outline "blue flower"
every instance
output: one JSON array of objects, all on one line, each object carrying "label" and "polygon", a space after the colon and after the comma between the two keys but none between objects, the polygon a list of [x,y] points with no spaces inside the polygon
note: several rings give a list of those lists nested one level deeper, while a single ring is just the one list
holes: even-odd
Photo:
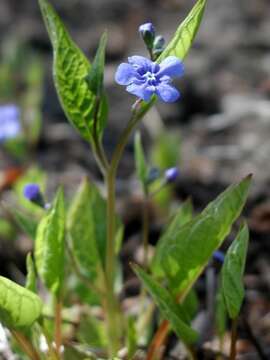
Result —
[{"label": "blue flower", "polygon": [[26,185],[25,184],[24,191],[24,197],[29,200],[32,201],[40,196],[41,193],[39,185],[34,183],[30,183]]},{"label": "blue flower", "polygon": [[4,105],[0,106],[0,143],[5,141],[9,139],[15,138],[20,132],[21,131],[20,118],[20,112],[18,107],[14,105]]},{"label": "blue flower", "polygon": [[119,65],[115,75],[115,80],[118,84],[127,86],[126,90],[130,93],[145,101],[149,101],[152,95],[155,94],[162,100],[169,103],[174,102],[180,97],[179,91],[171,85],[172,78],[183,76],[184,68],[183,63],[177,58],[173,56],[168,57],[158,64],[142,56],[133,56],[128,58],[128,63],[123,63]]},{"label": "blue flower", "polygon": [[28,200],[43,208],[44,208],[45,204],[43,196],[40,189],[39,185],[34,183],[30,183],[26,185],[25,184],[23,191],[24,197]]},{"label": "blue flower", "polygon": [[172,183],[170,182],[175,182],[179,176],[180,174],[180,172],[178,168],[176,167],[172,167],[174,168],[170,168],[165,171],[165,177],[166,181]]},{"label": "blue flower", "polygon": [[213,258],[218,261],[222,263],[223,263],[225,259],[225,255],[222,251],[218,250],[213,253]]}]

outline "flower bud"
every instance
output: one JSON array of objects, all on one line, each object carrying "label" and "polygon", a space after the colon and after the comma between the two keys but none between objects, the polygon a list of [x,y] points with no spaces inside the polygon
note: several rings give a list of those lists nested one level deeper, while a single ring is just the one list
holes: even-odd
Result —
[{"label": "flower bud", "polygon": [[152,23],[144,23],[146,24],[142,24],[139,28],[139,32],[141,35],[148,49],[152,49],[155,37],[155,29]]},{"label": "flower bud", "polygon": [[176,167],[172,167],[174,168],[170,168],[165,171],[165,180],[169,183],[175,182],[177,178],[178,178],[180,173],[178,168]]},{"label": "flower bud", "polygon": [[156,36],[156,37],[154,41],[154,49],[162,49],[162,50],[164,49],[165,41],[164,37],[160,35]]},{"label": "flower bud", "polygon": [[45,204],[44,199],[39,186],[38,184],[31,183],[26,185],[25,186],[23,192],[25,198],[30,201],[39,206],[43,208],[45,207]]},{"label": "flower bud", "polygon": [[155,38],[153,45],[153,52],[156,57],[160,55],[163,51],[164,50],[165,40],[163,36],[159,35]]},{"label": "flower bud", "polygon": [[157,168],[157,167],[154,167],[150,168],[150,169],[148,173],[147,179],[147,183],[150,184],[152,183],[160,177],[160,169]]},{"label": "flower bud", "polygon": [[213,257],[213,258],[221,263],[223,263],[225,259],[225,256],[223,252],[219,250],[218,250],[214,252]]}]

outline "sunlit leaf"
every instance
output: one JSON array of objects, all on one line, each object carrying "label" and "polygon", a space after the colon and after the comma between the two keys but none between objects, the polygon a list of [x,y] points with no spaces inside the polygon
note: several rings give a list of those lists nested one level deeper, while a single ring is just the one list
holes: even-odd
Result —
[{"label": "sunlit leaf", "polygon": [[64,242],[65,220],[65,214],[63,190],[61,188],[57,193],[53,204],[49,211],[41,221],[38,226],[35,244],[35,261],[38,273],[47,288],[52,292],[56,294],[59,292],[62,283],[64,270]]},{"label": "sunlit leaf", "polygon": [[25,288],[35,293],[36,293],[37,290],[36,279],[37,281],[36,276],[34,264],[31,253],[28,253],[27,256],[26,262],[27,274],[26,279]]},{"label": "sunlit leaf", "polygon": [[214,251],[219,247],[231,230],[231,226],[240,214],[246,201],[251,178],[249,176],[237,184],[231,186],[216,199],[209,204],[202,213],[186,224],[174,232],[169,231],[163,235],[163,239],[157,248],[157,255],[159,263],[159,267],[162,268],[169,282],[170,288],[172,291],[185,293],[189,289],[199,276],[210,259]]},{"label": "sunlit leaf", "polygon": [[[92,139],[93,131],[93,117],[95,108],[95,95],[89,88],[87,77],[90,71],[90,63],[80,49],[76,45],[71,38],[61,20],[47,0],[39,0],[41,11],[52,43],[54,55],[53,70],[54,80],[56,88],[61,104],[66,115],[71,124],[75,127],[82,137],[88,141]],[[107,107],[103,104],[107,100],[102,96],[99,114],[103,114]],[[104,124],[104,118],[101,122]],[[98,130],[101,131],[101,126]]]},{"label": "sunlit leaf", "polygon": [[41,313],[42,307],[42,303],[40,299],[37,295],[21,286],[6,278],[0,276],[0,321],[8,327],[13,328],[19,328],[30,327],[39,317]]},{"label": "sunlit leaf", "polygon": [[198,0],[193,8],[186,18],[180,25],[176,31],[173,37],[158,59],[157,61],[160,62],[169,56],[175,56],[182,60],[185,58],[191,46],[199,28],[203,15],[206,6],[207,0]]}]

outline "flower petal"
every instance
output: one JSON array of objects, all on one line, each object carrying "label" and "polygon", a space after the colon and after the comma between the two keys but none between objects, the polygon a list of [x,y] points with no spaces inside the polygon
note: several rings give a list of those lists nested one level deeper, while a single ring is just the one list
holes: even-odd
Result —
[{"label": "flower petal", "polygon": [[183,64],[177,57],[173,56],[169,56],[160,63],[160,71],[158,72],[158,76],[162,76],[166,75],[172,77],[179,77],[183,75],[184,71],[184,66]]},{"label": "flower petal", "polygon": [[151,69],[151,67],[153,63],[152,61],[142,56],[135,55],[128,58],[128,62],[137,68],[140,67],[144,68],[146,71]]},{"label": "flower petal", "polygon": [[137,96],[145,101],[149,101],[155,90],[155,87],[151,86],[147,86],[146,84],[140,85],[134,84],[134,83],[127,86],[126,90],[130,93]]},{"label": "flower petal", "polygon": [[115,80],[118,84],[123,85],[129,85],[136,76],[136,72],[132,65],[125,63],[123,63],[119,65],[115,74]]},{"label": "flower petal", "polygon": [[157,86],[156,91],[159,98],[165,102],[172,103],[170,102],[175,102],[180,96],[180,94],[178,90],[172,86],[167,84],[162,83]]}]

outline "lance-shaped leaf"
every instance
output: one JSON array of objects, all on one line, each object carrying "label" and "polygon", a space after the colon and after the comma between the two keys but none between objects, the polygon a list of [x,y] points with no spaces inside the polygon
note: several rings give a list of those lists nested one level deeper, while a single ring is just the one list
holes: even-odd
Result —
[{"label": "lance-shaped leaf", "polygon": [[193,42],[199,28],[203,15],[206,6],[207,0],[198,0],[193,8],[186,18],[180,25],[176,31],[173,37],[158,59],[158,62],[160,62],[169,56],[175,56],[182,60],[185,58]]},{"label": "lance-shaped leaf", "polygon": [[137,266],[132,266],[137,275],[140,279],[147,290],[153,298],[159,309],[163,317],[169,321],[172,327],[175,332],[185,343],[190,344],[196,341],[198,336],[195,330],[194,330],[187,324],[188,320],[188,316],[180,305],[175,302],[171,294],[162,286],[143,270]]},{"label": "lance-shaped leaf", "polygon": [[228,312],[231,319],[235,319],[238,315],[244,298],[244,293],[243,276],[245,265],[248,245],[249,237],[249,233],[248,228],[245,223],[240,230],[236,238],[228,249],[222,269],[222,291],[226,306]]},{"label": "lance-shaped leaf", "polygon": [[[107,210],[106,202],[99,190],[93,183],[88,181],[88,179],[84,179],[81,184],[72,202],[68,212],[67,221],[67,228],[71,239],[71,243],[76,259],[88,275],[92,278],[97,271],[97,262],[105,269],[106,246],[107,226],[106,214]],[[118,253],[121,246],[123,235],[123,226],[118,216],[116,214],[116,237],[115,252]]]},{"label": "lance-shaped leaf", "polygon": [[[64,111],[70,123],[74,126],[84,139],[88,140],[92,140],[93,130],[93,118],[95,110],[95,101],[96,97],[89,87],[87,77],[90,71],[90,63],[80,49],[76,45],[71,38],[61,20],[47,0],[39,0],[41,11],[52,43],[54,56],[53,69],[54,81],[59,98]],[[97,122],[102,124],[97,129],[102,132],[102,127],[105,124],[104,117],[107,111],[106,100],[104,96],[101,99],[101,103],[98,114],[98,118],[103,118]]]},{"label": "lance-shaped leaf", "polygon": [[41,300],[37,295],[21,286],[6,278],[0,276],[0,321],[5,325],[10,328],[26,328],[31,326],[39,317],[41,313],[42,308],[42,304]]},{"label": "lance-shaped leaf", "polygon": [[27,254],[26,263],[27,273],[25,287],[26,288],[31,291],[35,293],[37,292],[36,279],[36,275],[35,268],[31,253],[29,253]]},{"label": "lance-shaped leaf", "polygon": [[174,232],[169,231],[163,235],[164,238],[157,248],[157,255],[160,268],[162,268],[168,279],[172,291],[185,293],[192,286],[207,264],[215,250],[219,247],[231,230],[231,226],[240,214],[246,201],[251,178],[249,176],[237,184],[231,186],[225,191],[215,200],[208,205],[203,212],[178,230]]},{"label": "lance-shaped leaf", "polygon": [[34,240],[36,236],[37,225],[37,221],[35,219],[31,218],[30,218],[20,211],[19,211],[15,209],[11,209],[11,211],[14,217],[16,222],[19,226],[30,238]]},{"label": "lance-shaped leaf", "polygon": [[181,205],[164,232],[158,242],[158,247],[152,262],[151,267],[152,272],[155,276],[160,277],[164,274],[161,264],[162,257],[163,257],[162,253],[159,249],[165,247],[166,243],[169,236],[174,236],[175,233],[179,232],[182,226],[191,221],[192,217],[192,212],[193,210],[191,200],[189,199]]},{"label": "lance-shaped leaf", "polygon": [[60,290],[64,271],[64,242],[65,220],[65,214],[63,190],[61,188],[57,193],[53,205],[45,216],[38,225],[35,247],[35,261],[38,273],[43,282],[48,289],[56,295]]},{"label": "lance-shaped leaf", "polygon": [[145,159],[144,153],[141,141],[141,137],[139,132],[138,131],[135,135],[134,150],[135,148],[135,160],[136,170],[137,176],[144,187],[146,185],[148,169],[147,170],[147,165]]},{"label": "lance-shaped leaf", "polygon": [[84,179],[79,188],[72,202],[68,213],[67,222],[67,228],[70,235],[72,248],[75,257],[85,274],[89,276],[89,278],[94,279],[97,274],[98,266],[105,265],[106,237],[106,202],[102,197],[94,184],[90,184],[88,180]]},{"label": "lance-shaped leaf", "polygon": [[87,77],[88,85],[91,91],[98,96],[100,96],[103,92],[103,80],[104,76],[105,58],[105,52],[107,41],[107,32],[104,32],[100,40],[98,49],[97,50],[92,66]]}]

